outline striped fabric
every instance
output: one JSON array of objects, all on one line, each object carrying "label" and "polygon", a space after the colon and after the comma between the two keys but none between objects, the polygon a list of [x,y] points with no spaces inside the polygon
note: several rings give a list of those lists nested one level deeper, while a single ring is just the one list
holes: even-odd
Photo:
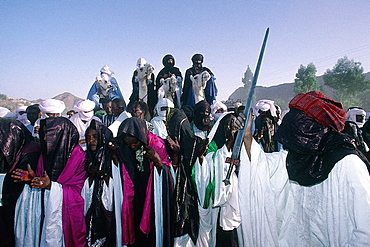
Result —
[{"label": "striped fabric", "polygon": [[339,132],[343,130],[345,125],[346,117],[346,112],[343,108],[342,104],[328,97],[322,93],[317,91],[312,91],[305,94],[299,94],[292,99],[289,104],[289,108],[295,108],[304,111],[307,115],[315,120],[319,123],[326,127],[329,127]]}]

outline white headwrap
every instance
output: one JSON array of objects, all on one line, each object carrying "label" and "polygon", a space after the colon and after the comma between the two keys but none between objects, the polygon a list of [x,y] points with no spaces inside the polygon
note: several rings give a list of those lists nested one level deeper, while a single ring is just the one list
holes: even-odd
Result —
[{"label": "white headwrap", "polygon": [[370,116],[370,112],[367,112],[366,115],[365,120],[367,121],[368,120]]},{"label": "white headwrap", "polygon": [[211,106],[211,114],[213,115],[215,114],[217,110],[222,109],[225,111],[227,110],[227,106],[223,103],[220,101],[214,101],[212,105]]},{"label": "white headwrap", "polygon": [[143,66],[148,63],[147,62],[144,58],[139,58],[137,62],[137,66],[136,64],[137,68],[145,67]]},{"label": "white headwrap", "polygon": [[19,114],[19,112],[24,111],[25,112],[27,108],[27,106],[21,106],[16,109],[16,114]]},{"label": "white headwrap", "polygon": [[100,72],[103,73],[107,74],[107,75],[111,76],[115,73],[112,71],[111,71],[108,65],[105,65],[105,66],[101,68]]},{"label": "white headwrap", "polygon": [[11,118],[15,119],[16,117],[17,116],[8,109],[4,107],[0,107],[0,118]]},{"label": "white headwrap", "polygon": [[[46,114],[49,113],[60,114],[60,116],[65,109],[65,104],[63,101],[55,99],[46,99],[39,104],[39,108],[42,113],[42,114],[41,118],[37,119],[34,125],[34,130],[35,128],[40,126],[40,120],[43,119],[50,117]],[[37,133],[33,132],[32,135],[37,138],[39,138],[39,136]]]},{"label": "white headwrap", "polygon": [[216,121],[217,121],[219,117],[224,113],[222,112],[216,113],[218,109],[223,109],[224,112],[227,111],[227,106],[223,103],[220,101],[214,101],[212,105],[211,106],[211,114],[215,122]]},{"label": "white headwrap", "polygon": [[78,112],[85,111],[90,111],[94,109],[95,107],[95,103],[92,101],[88,99],[83,99],[85,100],[80,100],[75,104],[73,108],[74,108],[74,110]]},{"label": "white headwrap", "polygon": [[21,106],[16,109],[16,114],[17,120],[18,120],[25,125],[31,124],[30,123],[30,122],[27,117],[27,114],[26,113],[20,114],[20,112],[26,112],[27,106]]},{"label": "white headwrap", "polygon": [[[347,121],[351,121],[356,123],[360,129],[361,128],[362,128],[365,123],[366,112],[363,109],[355,107],[356,108],[352,108],[347,111],[347,115],[346,117]],[[362,116],[361,121],[357,121],[357,116]]]},{"label": "white headwrap", "polygon": [[55,99],[46,99],[39,104],[39,107],[42,113],[43,117],[43,118],[47,117],[46,113],[57,113],[62,114],[62,113],[65,109],[65,104],[63,101]]},{"label": "white headwrap", "polygon": [[95,108],[95,103],[92,101],[88,99],[84,99],[86,100],[81,100],[77,102],[74,106],[74,110],[78,112],[77,115],[79,115],[79,118],[84,121],[89,121],[94,115],[93,109]]},{"label": "white headwrap", "polygon": [[158,115],[158,117],[162,120],[166,120],[167,112],[167,110],[162,111],[161,108],[164,107],[174,108],[174,105],[172,101],[167,98],[163,98],[159,99],[157,104],[156,105],[155,110]]},{"label": "white headwrap", "polygon": [[256,117],[260,115],[259,111],[266,111],[270,110],[271,116],[276,117],[277,117],[276,110],[276,108],[274,104],[274,101],[265,99],[264,99],[256,102],[253,108],[253,113],[255,116]]}]

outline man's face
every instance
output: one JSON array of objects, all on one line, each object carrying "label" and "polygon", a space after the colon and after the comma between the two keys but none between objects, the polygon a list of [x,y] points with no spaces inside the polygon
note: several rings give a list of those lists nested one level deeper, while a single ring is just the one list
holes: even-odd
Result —
[{"label": "man's face", "polygon": [[35,109],[30,109],[32,110],[28,110],[27,115],[28,120],[32,123],[30,124],[34,124],[37,119],[41,117],[40,116],[41,114]]},{"label": "man's face", "polygon": [[131,112],[132,116],[137,117],[144,120],[144,113],[141,108],[140,105],[137,105],[133,107]]},{"label": "man's face", "polygon": [[59,113],[45,113],[50,117],[60,117],[61,114]]},{"label": "man's face", "polygon": [[89,129],[86,134],[86,141],[88,149],[93,152],[97,150],[98,136],[96,132],[97,131],[93,129]]},{"label": "man's face", "polygon": [[108,115],[112,115],[113,114],[112,109],[112,102],[107,102],[109,103],[105,103],[103,106],[104,109]]},{"label": "man's face", "polygon": [[194,117],[197,118],[201,118],[201,121],[203,125],[209,125],[211,124],[210,115],[210,111],[206,110],[204,111],[202,111],[195,115]]},{"label": "man's face", "polygon": [[124,111],[123,107],[119,107],[115,102],[112,102],[112,112],[114,116],[118,116]]},{"label": "man's face", "polygon": [[124,137],[124,141],[128,147],[135,151],[139,150],[143,144],[138,138],[134,137]]}]

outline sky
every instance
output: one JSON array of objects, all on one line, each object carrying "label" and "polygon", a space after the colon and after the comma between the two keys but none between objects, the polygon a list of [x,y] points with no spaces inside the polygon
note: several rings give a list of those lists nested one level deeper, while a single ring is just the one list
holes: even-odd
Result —
[{"label": "sky", "polygon": [[300,64],[305,66],[312,62],[316,67],[318,76],[323,74],[328,69],[332,69],[339,59],[345,56],[357,62],[361,62],[365,72],[370,71],[370,0],[299,0],[235,0],[231,1],[211,0],[156,1],[114,0],[97,1],[43,0],[34,1],[0,0],[0,28],[1,32],[0,47],[0,65],[3,71],[0,86],[0,93],[15,98],[24,98],[30,100],[51,98],[63,92],[69,92],[84,99],[102,66],[107,65],[113,70],[126,102],[132,92],[131,78],[138,59],[143,57],[156,68],[155,75],[163,68],[162,61],[163,56],[170,53],[175,57],[176,66],[184,73],[187,68],[191,67],[191,58],[194,53],[204,54],[204,66],[210,68],[215,75],[219,92],[217,100],[225,100],[239,87],[243,86],[242,79],[248,65],[254,72],[266,29],[271,28],[257,84],[261,87],[293,82]]}]

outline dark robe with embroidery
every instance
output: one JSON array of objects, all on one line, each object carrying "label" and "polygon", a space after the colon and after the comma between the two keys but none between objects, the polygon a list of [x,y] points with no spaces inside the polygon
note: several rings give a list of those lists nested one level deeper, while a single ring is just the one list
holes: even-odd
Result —
[{"label": "dark robe with embroidery", "polygon": [[191,178],[192,169],[197,157],[197,151],[202,142],[202,140],[198,137],[194,136],[189,122],[183,110],[179,109],[173,109],[173,111],[168,122],[169,134],[172,140],[179,142],[180,148],[180,161],[177,173],[177,180],[175,190],[176,202],[175,206],[176,210],[175,223],[175,236],[178,237],[187,234],[191,237],[192,241],[196,244],[199,232],[198,195],[197,197],[196,187]]},{"label": "dark robe with embroidery", "polygon": [[[86,151],[86,169],[95,168],[99,170],[99,174],[95,174],[93,180],[95,185],[93,191],[91,205],[87,213],[86,217],[87,231],[91,233],[91,243],[94,244],[99,239],[106,238],[105,242],[105,246],[115,246],[115,236],[114,212],[105,210],[102,200],[103,186],[105,182],[103,176],[106,175],[112,177],[112,162],[111,151],[107,144],[113,140],[113,134],[105,125],[97,121],[93,120],[87,130],[92,129],[96,131],[98,141],[96,150],[93,153],[88,147]],[[91,227],[89,226],[91,221]]]},{"label": "dark robe with embroidery", "polygon": [[33,170],[36,170],[38,160],[41,150],[39,144],[33,141],[31,134],[25,126],[20,122],[16,120],[5,118],[0,118],[0,173],[6,173],[3,183],[2,194],[2,206],[0,206],[0,246],[14,246],[14,219],[16,202],[22,191],[25,185],[24,183],[14,183],[14,179],[11,176],[13,170],[18,169],[27,170],[27,165],[29,164]]},{"label": "dark robe with embroidery", "polygon": [[131,246],[156,246],[154,221],[153,180],[153,172],[157,172],[152,161],[142,156],[142,162],[139,161],[134,150],[127,146],[123,140],[123,135],[128,134],[135,137],[145,145],[153,148],[159,155],[162,161],[163,193],[162,192],[163,200],[163,246],[173,246],[173,217],[174,213],[173,198],[173,190],[174,182],[171,176],[169,168],[170,164],[164,142],[160,137],[148,132],[145,121],[135,117],[129,118],[122,122],[118,132],[118,153],[121,164],[121,172],[124,195],[122,209],[122,243]]},{"label": "dark robe with embroidery", "polygon": [[[147,82],[147,94],[148,94],[147,98],[147,102],[146,102],[148,106],[150,114],[153,114],[153,111],[158,100],[157,91],[160,85],[155,83],[155,77],[153,73],[152,73],[150,78]],[[130,108],[134,102],[139,100],[139,83],[137,79],[137,75],[138,73],[136,69],[133,73],[132,80],[132,93],[129,99],[129,103],[126,109],[130,109]]]}]

